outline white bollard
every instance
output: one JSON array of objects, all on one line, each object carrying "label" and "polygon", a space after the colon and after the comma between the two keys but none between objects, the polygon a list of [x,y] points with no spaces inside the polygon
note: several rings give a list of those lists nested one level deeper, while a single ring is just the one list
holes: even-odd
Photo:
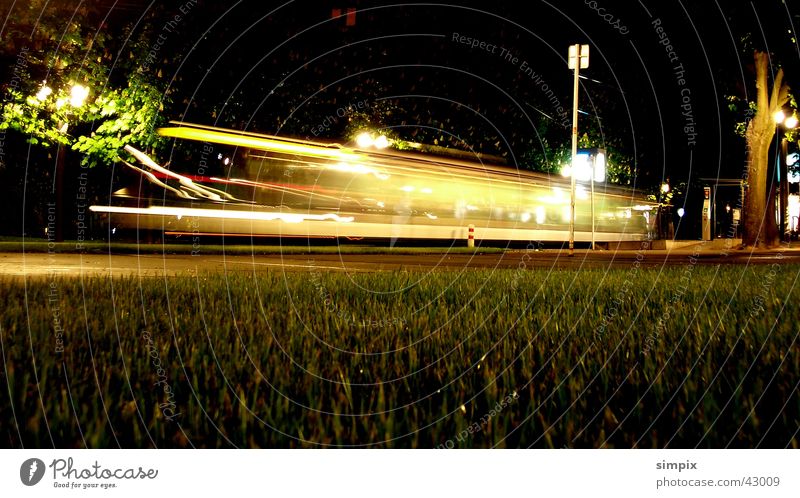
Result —
[{"label": "white bollard", "polygon": [[475,225],[471,224],[468,227],[468,248],[474,248],[474,226]]}]

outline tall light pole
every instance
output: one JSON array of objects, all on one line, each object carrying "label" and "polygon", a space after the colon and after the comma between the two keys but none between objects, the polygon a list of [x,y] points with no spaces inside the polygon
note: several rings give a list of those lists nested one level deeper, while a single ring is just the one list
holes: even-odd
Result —
[{"label": "tall light pole", "polygon": [[570,69],[574,69],[573,110],[572,142],[571,155],[572,172],[571,177],[570,215],[569,234],[569,256],[574,256],[574,235],[575,213],[576,182],[575,171],[577,151],[578,131],[578,106],[579,84],[579,69],[584,69],[589,67],[589,45],[584,45],[576,44],[569,47],[568,60],[568,65]]},{"label": "tall light pole", "polygon": [[[64,238],[63,188],[65,164],[65,150],[63,142],[59,142],[57,151],[55,179],[56,208],[56,225],[55,242],[63,242]],[[82,107],[85,103],[89,95],[89,88],[80,84],[75,84],[70,87],[70,97],[59,99],[56,103],[56,108],[59,109],[68,104],[75,109]],[[42,101],[53,92],[48,86],[43,86],[37,95],[37,99]],[[59,131],[66,136],[69,124],[66,120],[60,124]]]},{"label": "tall light pole", "polygon": [[[781,109],[773,116],[776,123],[777,131],[777,152],[778,162],[775,172],[777,176],[779,197],[778,195],[778,206],[779,216],[778,216],[780,236],[781,240],[788,240],[787,228],[789,227],[787,211],[788,209],[788,172],[787,159],[788,145],[786,135],[786,130],[794,129],[798,124],[798,120],[793,113],[787,116]],[[774,198],[771,194],[769,202],[773,202]],[[771,193],[775,189],[770,189]]]}]

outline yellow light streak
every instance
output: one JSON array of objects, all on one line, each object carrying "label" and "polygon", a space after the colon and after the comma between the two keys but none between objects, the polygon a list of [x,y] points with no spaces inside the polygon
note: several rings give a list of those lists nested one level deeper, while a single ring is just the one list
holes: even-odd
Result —
[{"label": "yellow light streak", "polygon": [[355,161],[363,159],[361,155],[338,148],[299,144],[267,138],[263,138],[220,131],[182,127],[158,128],[158,134],[166,137],[216,143],[284,153],[315,157],[330,158],[345,161]]}]

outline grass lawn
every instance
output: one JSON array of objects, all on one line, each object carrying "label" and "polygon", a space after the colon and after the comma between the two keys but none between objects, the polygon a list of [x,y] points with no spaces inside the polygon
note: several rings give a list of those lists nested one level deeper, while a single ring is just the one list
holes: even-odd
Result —
[{"label": "grass lawn", "polygon": [[798,447],[800,420],[797,266],[697,267],[687,264],[655,271],[634,266],[609,272],[526,270],[361,274],[296,273],[160,279],[73,279],[5,280],[0,284],[2,356],[0,414],[3,447],[317,447],[321,446],[444,447]]}]

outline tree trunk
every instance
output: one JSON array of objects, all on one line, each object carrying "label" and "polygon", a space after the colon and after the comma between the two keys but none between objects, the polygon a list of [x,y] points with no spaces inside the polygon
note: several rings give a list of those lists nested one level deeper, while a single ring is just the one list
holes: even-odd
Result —
[{"label": "tree trunk", "polygon": [[768,148],[763,145],[762,140],[748,140],[748,146],[747,161],[748,167],[747,190],[744,203],[745,217],[743,229],[743,244],[747,246],[757,246],[763,241],[764,223],[764,215],[766,211],[766,168],[758,165],[768,165]]},{"label": "tree trunk", "polygon": [[769,56],[765,53],[756,51],[754,55],[756,74],[756,114],[749,123],[746,131],[747,149],[747,190],[744,201],[744,209],[743,244],[747,246],[771,246],[777,243],[777,232],[775,218],[775,210],[767,202],[767,176],[769,169],[769,147],[775,135],[776,125],[772,117],[789,99],[789,88],[783,81],[783,69],[779,70],[775,76],[771,93],[768,87]]}]

